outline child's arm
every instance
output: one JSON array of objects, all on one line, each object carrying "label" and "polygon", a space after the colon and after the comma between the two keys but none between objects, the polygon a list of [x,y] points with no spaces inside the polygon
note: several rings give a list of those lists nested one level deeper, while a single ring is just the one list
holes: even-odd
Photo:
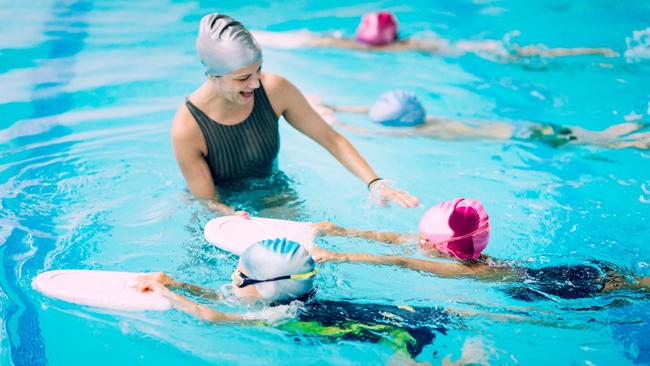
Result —
[{"label": "child's arm", "polygon": [[331,222],[320,222],[313,225],[319,235],[326,236],[338,236],[362,238],[392,244],[396,244],[417,243],[418,239],[418,236],[414,234],[407,234],[391,232],[373,231],[367,231],[356,229],[351,229],[338,226]]},{"label": "child's arm", "polygon": [[211,289],[183,282],[177,281],[167,274],[163,272],[156,272],[152,273],[149,273],[139,278],[142,280],[149,280],[157,282],[167,287],[179,289],[186,291],[195,296],[207,299],[222,300],[222,296]]},{"label": "child's arm", "polygon": [[201,320],[216,323],[224,322],[241,321],[246,320],[241,314],[230,314],[221,312],[192,301],[187,298],[168,289],[164,284],[153,279],[143,278],[137,282],[136,289],[142,292],[153,292],[170,300],[171,304],[177,309]]},{"label": "child's arm", "polygon": [[494,267],[481,263],[468,263],[466,264],[439,262],[399,256],[382,256],[360,253],[339,253],[318,248],[311,248],[312,255],[316,261],[321,262],[333,261],[334,262],[355,262],[384,265],[391,265],[429,273],[446,278],[472,278],[485,281],[510,281],[518,279],[515,269],[508,267]]}]

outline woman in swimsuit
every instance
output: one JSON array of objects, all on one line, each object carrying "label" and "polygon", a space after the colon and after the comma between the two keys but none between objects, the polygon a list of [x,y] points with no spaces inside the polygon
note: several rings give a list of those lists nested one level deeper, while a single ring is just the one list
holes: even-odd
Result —
[{"label": "woman in swimsuit", "polygon": [[259,45],[242,24],[225,15],[214,13],[202,18],[196,45],[197,52],[205,69],[207,80],[187,98],[178,110],[172,124],[172,140],[175,157],[192,194],[197,197],[210,199],[212,207],[227,213],[235,212],[232,208],[220,201],[216,187],[246,178],[267,178],[276,171],[276,159],[279,148],[278,120],[281,115],[295,128],[324,147],[345,167],[385,200],[394,202],[406,207],[415,207],[418,203],[417,198],[405,192],[393,188],[381,179],[348,141],[329,126],[322,119],[310,106],[300,91],[290,82],[281,76],[261,71],[262,55]]}]

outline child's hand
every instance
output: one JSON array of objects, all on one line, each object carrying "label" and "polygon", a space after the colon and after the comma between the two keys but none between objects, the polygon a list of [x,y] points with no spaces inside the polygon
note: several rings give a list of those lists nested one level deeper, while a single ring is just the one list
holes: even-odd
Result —
[{"label": "child's hand", "polygon": [[245,219],[250,219],[249,213],[245,211],[237,211],[233,214],[236,216],[239,216]]},{"label": "child's hand", "polygon": [[135,284],[131,287],[140,292],[152,292],[156,293],[161,294],[168,290],[165,286],[171,285],[175,283],[174,279],[170,276],[162,272],[155,272],[140,276],[135,279]]},{"label": "child's hand", "polygon": [[167,286],[175,284],[175,280],[169,275],[163,272],[152,272],[139,277],[140,278],[154,281],[158,282],[163,285]]},{"label": "child's hand", "polygon": [[332,251],[326,250],[315,246],[308,250],[309,251],[312,257],[317,263],[321,263],[338,259],[338,253]]},{"label": "child's hand", "polygon": [[159,282],[141,277],[136,280],[136,283],[132,287],[137,291],[143,293],[155,293],[161,295],[169,291],[164,285]]},{"label": "child's hand", "polygon": [[322,222],[314,223],[313,226],[319,233],[328,233],[333,232],[336,227],[338,227],[333,223],[328,221],[324,221]]}]

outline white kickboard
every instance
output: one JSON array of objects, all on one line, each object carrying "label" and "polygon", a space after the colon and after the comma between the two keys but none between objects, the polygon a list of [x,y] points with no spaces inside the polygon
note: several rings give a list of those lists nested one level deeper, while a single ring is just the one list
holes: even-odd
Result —
[{"label": "white kickboard", "polygon": [[40,274],[32,282],[32,287],[47,296],[73,303],[107,309],[129,311],[164,311],[171,309],[171,304],[168,299],[156,294],[139,292],[131,287],[135,282],[135,278],[143,273],[82,270],[56,270]]},{"label": "white kickboard", "polygon": [[261,240],[270,239],[283,238],[300,243],[307,248],[313,247],[316,232],[311,223],[275,219],[261,218],[251,218],[247,219],[239,216],[224,216],[212,220],[207,223],[204,230],[205,239],[212,244],[224,250],[239,256],[251,245]]}]

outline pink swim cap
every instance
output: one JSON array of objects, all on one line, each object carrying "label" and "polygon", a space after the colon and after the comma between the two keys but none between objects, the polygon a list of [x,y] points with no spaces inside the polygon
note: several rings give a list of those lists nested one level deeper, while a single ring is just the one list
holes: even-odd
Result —
[{"label": "pink swim cap", "polygon": [[479,258],[480,254],[487,246],[489,239],[489,217],[483,206],[479,201],[461,198],[457,198],[452,201],[443,202],[429,209],[422,218],[419,225],[420,232],[427,240],[421,247],[426,250],[434,248],[442,252],[453,256],[461,260],[475,260]]},{"label": "pink swim cap", "polygon": [[356,36],[357,41],[371,45],[379,46],[389,44],[397,39],[397,23],[396,19],[392,13],[385,11],[374,13],[368,13],[364,15],[357,29]]}]

